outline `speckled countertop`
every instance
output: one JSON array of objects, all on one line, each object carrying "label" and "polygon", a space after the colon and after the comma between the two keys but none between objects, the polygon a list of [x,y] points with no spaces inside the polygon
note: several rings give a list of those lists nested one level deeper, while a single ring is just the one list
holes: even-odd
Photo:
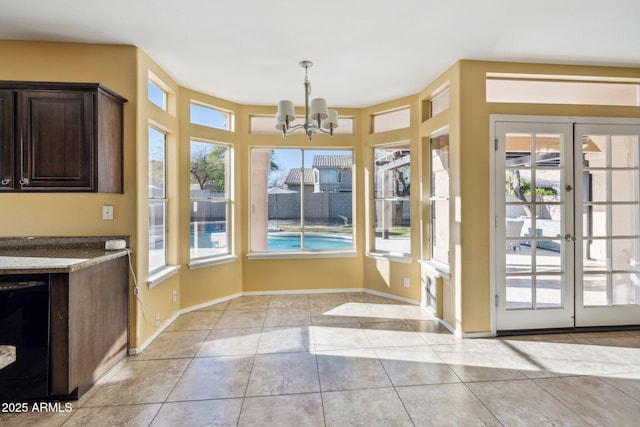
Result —
[{"label": "speckled countertop", "polygon": [[128,238],[117,236],[115,237],[74,237],[4,238],[0,239],[0,275],[17,274],[50,273],[68,273],[113,259],[127,255],[127,250],[106,251],[103,246],[107,240],[118,239],[126,239],[128,247]]}]

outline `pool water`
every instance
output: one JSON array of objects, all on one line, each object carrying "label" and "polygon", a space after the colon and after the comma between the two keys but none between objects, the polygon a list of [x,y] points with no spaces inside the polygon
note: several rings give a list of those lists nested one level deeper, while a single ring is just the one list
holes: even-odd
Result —
[{"label": "pool water", "polygon": [[[306,234],[304,240],[304,245],[305,249],[319,250],[317,249],[329,250],[352,249],[353,245],[352,240],[347,238],[327,236],[310,235]],[[282,235],[282,236],[268,235],[268,250],[275,251],[281,251],[300,250],[301,246],[301,239],[299,235]]]}]

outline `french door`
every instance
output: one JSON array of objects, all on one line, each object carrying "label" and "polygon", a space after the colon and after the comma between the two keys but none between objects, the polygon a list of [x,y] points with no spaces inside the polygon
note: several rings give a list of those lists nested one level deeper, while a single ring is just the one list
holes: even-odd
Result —
[{"label": "french door", "polygon": [[625,124],[572,123],[568,120],[546,121],[520,121],[510,119],[495,122],[495,228],[496,330],[536,329],[635,324],[640,323],[640,213],[638,207],[640,126]]}]

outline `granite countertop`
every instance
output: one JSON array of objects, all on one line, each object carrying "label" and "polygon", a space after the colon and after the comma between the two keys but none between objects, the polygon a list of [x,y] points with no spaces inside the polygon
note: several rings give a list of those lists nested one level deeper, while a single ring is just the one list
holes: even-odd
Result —
[{"label": "granite countertop", "polygon": [[0,275],[17,274],[48,273],[67,273],[75,271],[116,258],[128,255],[127,250],[108,251],[104,249],[104,242],[113,239],[124,239],[120,237],[98,237],[96,238],[30,238],[0,239]]}]

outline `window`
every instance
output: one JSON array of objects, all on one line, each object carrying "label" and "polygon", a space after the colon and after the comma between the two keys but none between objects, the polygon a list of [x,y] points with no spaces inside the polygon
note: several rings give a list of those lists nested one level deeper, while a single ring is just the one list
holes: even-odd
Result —
[{"label": "window", "polygon": [[229,236],[229,214],[230,210],[229,185],[229,147],[224,145],[192,140],[190,144],[190,245],[190,260],[230,254]]},{"label": "window", "polygon": [[166,265],[166,245],[167,241],[166,218],[166,209],[167,205],[166,190],[166,142],[167,138],[166,134],[150,126],[148,130],[149,182],[149,272],[154,272],[160,269]]},{"label": "window", "polygon": [[431,98],[429,102],[429,111],[430,117],[435,117],[435,116],[449,108],[450,104],[450,98],[449,89],[448,87],[443,90]]},{"label": "window", "polygon": [[376,252],[383,252],[409,256],[411,251],[410,196],[410,153],[409,142],[399,145],[389,146],[374,149],[374,169],[375,239],[374,248]]},{"label": "window", "polygon": [[165,111],[167,110],[167,93],[156,84],[150,80],[148,82],[148,100],[160,108]]},{"label": "window", "polygon": [[399,129],[410,127],[410,106],[397,109],[375,114],[372,117],[372,132],[377,133]]},{"label": "window", "polygon": [[[280,134],[283,133],[274,127],[275,120],[275,116],[270,115],[268,116],[250,116],[250,134]],[[351,117],[339,117],[338,122],[338,127],[334,129],[334,135],[354,135],[354,119]],[[294,125],[304,124],[304,117],[298,118],[290,124]]]},{"label": "window", "polygon": [[216,129],[231,131],[233,130],[233,115],[228,111],[226,111],[212,107],[191,103],[190,106],[190,123],[200,125]]},{"label": "window", "polygon": [[[624,79],[628,81],[602,81],[602,78],[594,77],[587,77],[552,75],[520,75],[493,73],[488,73],[486,83],[486,102],[527,103],[556,104],[586,105],[639,106],[640,97],[640,86],[637,79]],[[575,81],[579,78],[583,81]]]},{"label": "window", "polygon": [[431,228],[431,259],[438,262],[448,265],[450,264],[449,253],[449,212],[450,208],[449,195],[449,135],[445,134],[431,138],[430,143],[431,160],[430,161],[430,184]]},{"label": "window", "polygon": [[[352,203],[352,150],[289,149],[255,148],[251,150],[251,186],[250,191],[251,233],[251,252],[299,252],[353,250]],[[336,171],[341,171],[343,178],[341,183],[336,181]],[[332,176],[333,180],[325,181],[324,176]]]}]

